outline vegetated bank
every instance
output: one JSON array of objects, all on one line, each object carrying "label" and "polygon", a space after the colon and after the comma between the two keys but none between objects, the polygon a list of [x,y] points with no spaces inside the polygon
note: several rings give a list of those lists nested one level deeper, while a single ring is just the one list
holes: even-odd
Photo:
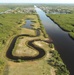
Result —
[{"label": "vegetated bank", "polygon": [[73,39],[74,39],[74,14],[48,14],[47,16],[49,17],[56,23],[64,30],[68,32],[69,36]]}]

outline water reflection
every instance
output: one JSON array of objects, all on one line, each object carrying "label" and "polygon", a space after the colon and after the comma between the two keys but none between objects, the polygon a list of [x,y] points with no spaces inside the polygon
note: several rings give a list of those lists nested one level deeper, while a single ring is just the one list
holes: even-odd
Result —
[{"label": "water reflection", "polygon": [[67,65],[67,67],[71,73],[71,75],[74,75],[74,70],[73,72],[74,68],[74,65],[73,67],[74,63],[74,40],[73,40],[69,37],[67,32],[64,31],[56,24],[49,18],[46,16],[45,12],[44,12],[40,9],[36,7],[35,6],[36,11],[39,16],[41,20],[41,21],[45,28],[47,33],[52,39],[56,49],[57,49],[61,56],[61,57],[66,65]]}]

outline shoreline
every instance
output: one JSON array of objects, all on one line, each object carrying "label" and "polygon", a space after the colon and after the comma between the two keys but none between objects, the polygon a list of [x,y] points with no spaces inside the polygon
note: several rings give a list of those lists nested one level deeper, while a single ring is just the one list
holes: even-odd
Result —
[{"label": "shoreline", "polygon": [[47,17],[51,19],[54,23],[58,25],[60,28],[61,29],[64,31],[68,33],[69,37],[74,40],[74,36],[73,38],[69,33],[69,31],[68,31],[59,25],[54,19],[47,15]]}]

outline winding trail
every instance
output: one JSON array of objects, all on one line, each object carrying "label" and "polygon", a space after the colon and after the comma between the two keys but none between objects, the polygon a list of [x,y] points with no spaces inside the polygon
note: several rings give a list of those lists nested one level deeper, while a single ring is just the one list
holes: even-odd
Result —
[{"label": "winding trail", "polygon": [[30,46],[34,49],[38,51],[40,53],[38,55],[33,57],[34,56],[23,56],[19,57],[17,56],[13,56],[12,52],[14,48],[17,38],[21,36],[34,37],[41,35],[40,34],[39,30],[36,30],[36,36],[25,34],[18,35],[15,37],[14,38],[11,43],[7,51],[6,56],[8,58],[16,62],[18,62],[19,59],[24,60],[33,60],[38,59],[44,56],[45,55],[45,51],[41,48],[40,47],[33,44],[34,41],[43,41],[49,43],[47,41],[39,39],[35,39],[35,40],[28,41],[28,46]]}]

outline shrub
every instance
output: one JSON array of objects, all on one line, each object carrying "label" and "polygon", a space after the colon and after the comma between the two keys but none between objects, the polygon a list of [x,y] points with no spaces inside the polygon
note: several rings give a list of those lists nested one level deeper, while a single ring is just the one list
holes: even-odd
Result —
[{"label": "shrub", "polygon": [[57,68],[56,73],[56,75],[69,75],[69,71],[67,70],[66,66],[61,59],[57,51],[55,50],[49,52],[52,54],[52,59],[51,57],[48,61],[48,65],[49,64],[54,67]]}]

